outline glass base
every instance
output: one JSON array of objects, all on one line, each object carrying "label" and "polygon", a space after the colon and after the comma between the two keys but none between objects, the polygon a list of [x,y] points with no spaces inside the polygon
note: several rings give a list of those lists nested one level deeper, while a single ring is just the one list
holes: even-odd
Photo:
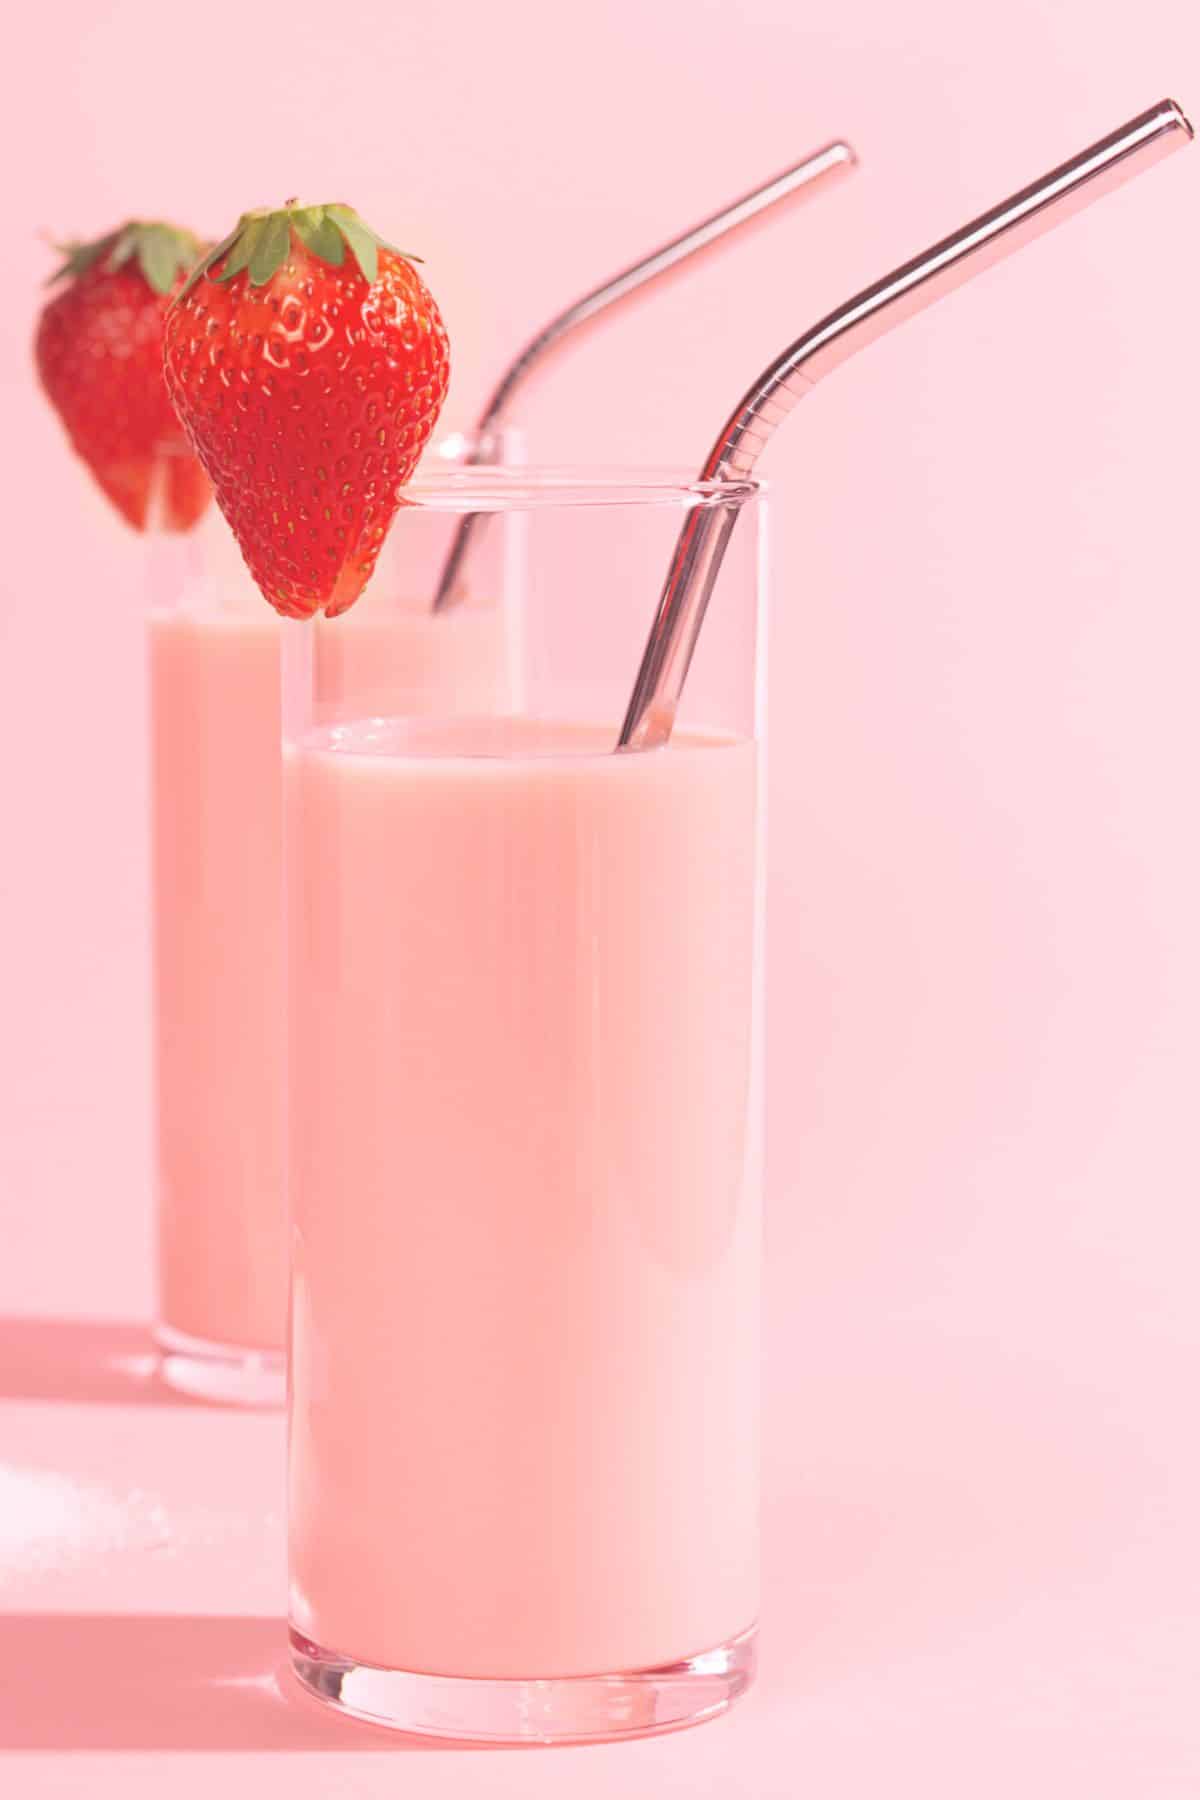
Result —
[{"label": "glass base", "polygon": [[160,1322],[154,1327],[154,1338],[160,1352],[160,1372],[164,1383],[175,1391],[194,1398],[222,1404],[264,1409],[282,1407],[286,1398],[286,1362],[284,1352],[197,1339]]},{"label": "glass base", "polygon": [[751,1685],[755,1670],[757,1629],[753,1626],[721,1646],[668,1666],[622,1673],[542,1679],[483,1679],[412,1673],[366,1665],[322,1648],[293,1629],[290,1634],[291,1660],[295,1675],[312,1694],[354,1718],[412,1733],[497,1743],[566,1744],[628,1739],[679,1729],[720,1715]]}]

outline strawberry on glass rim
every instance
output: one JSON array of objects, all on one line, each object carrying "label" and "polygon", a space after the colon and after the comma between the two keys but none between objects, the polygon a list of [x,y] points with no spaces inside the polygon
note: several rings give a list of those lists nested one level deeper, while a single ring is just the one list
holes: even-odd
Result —
[{"label": "strawberry on glass rim", "polygon": [[175,407],[255,580],[272,606],[287,617],[336,616],[354,603],[368,580],[401,498],[400,494],[437,422],[449,380],[449,342],[438,308],[408,255],[385,243],[345,204],[303,206],[291,201],[282,208],[244,213],[233,232],[203,260],[167,314],[164,347],[166,382]]},{"label": "strawberry on glass rim", "polygon": [[175,531],[193,526],[212,498],[208,481],[189,450],[167,394],[162,375],[163,324],[170,300],[203,252],[202,242],[190,232],[162,222],[131,221],[92,242],[59,246],[65,260],[48,285],[64,284],[40,314],[34,345],[35,362],[43,388],[62,421],[72,445],[121,516],[139,532],[146,529],[154,495],[159,501],[159,523]]}]

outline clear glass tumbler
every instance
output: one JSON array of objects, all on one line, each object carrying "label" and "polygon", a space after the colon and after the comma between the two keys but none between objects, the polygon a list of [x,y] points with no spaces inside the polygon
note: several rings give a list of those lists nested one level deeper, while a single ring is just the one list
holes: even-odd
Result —
[{"label": "clear glass tumbler", "polygon": [[281,622],[259,595],[216,508],[187,539],[160,539],[151,546],[151,601],[147,623],[150,724],[156,1189],[159,1306],[156,1330],[166,1381],[196,1395],[253,1404],[282,1403],[286,1304],[287,1227],[283,1171],[284,1081],[281,770],[278,749]]},{"label": "clear glass tumbler", "polygon": [[[486,540],[510,673],[491,695],[451,688],[444,710],[418,717],[385,699],[373,659],[329,658],[336,632],[384,632],[394,609],[387,593],[370,589],[344,621],[285,629],[284,722],[289,960],[289,1180],[292,1226],[289,1515],[293,1667],[309,1689],[349,1713],[412,1731],[499,1741],[603,1740],[672,1728],[721,1712],[752,1679],[757,1608],[758,1332],[760,1254],[763,569],[760,489],[649,477],[493,469],[416,482],[392,531],[404,563],[436,570],[461,513],[491,513]],[[718,506],[740,514],[669,747],[616,755],[612,749],[672,548],[690,510]],[[452,609],[425,622],[452,635],[464,627]]]},{"label": "clear glass tumbler", "polygon": [[[284,1175],[285,1029],[280,661],[283,624],[258,593],[215,506],[195,533],[154,535],[150,542],[149,662],[154,950],[154,1038],[159,1297],[157,1332],[167,1382],[194,1395],[243,1404],[283,1405],[288,1239]],[[496,703],[495,670],[508,653],[491,637],[495,609],[458,608],[450,631],[429,615],[426,598],[431,575],[398,560],[392,542],[381,556],[374,587],[390,604],[382,630],[357,614],[329,644],[322,677],[329,692],[350,681],[361,694],[370,680],[390,702],[414,713],[451,704],[446,684],[460,683],[464,706]],[[435,462],[471,453],[470,440],[460,440]]]}]

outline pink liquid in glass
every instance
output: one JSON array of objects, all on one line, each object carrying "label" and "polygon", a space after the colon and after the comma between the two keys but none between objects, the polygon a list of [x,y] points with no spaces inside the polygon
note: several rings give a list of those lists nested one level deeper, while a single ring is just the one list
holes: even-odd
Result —
[{"label": "pink liquid in glass", "polygon": [[287,1244],[283,1178],[284,978],[278,619],[261,603],[242,611],[194,613],[181,609],[152,614],[149,627],[151,714],[159,1225],[160,1318],[173,1331],[217,1345],[280,1349],[285,1337]]},{"label": "pink liquid in glass", "polygon": [[[285,1011],[279,668],[280,634],[290,628],[248,589],[232,604],[155,611],[149,625],[151,713],[160,1318],[169,1331],[218,1349],[282,1351],[286,1335],[287,1237],[283,1167]],[[445,619],[392,608],[377,620],[365,604],[360,613],[324,627],[317,640],[324,682],[374,690],[402,710],[443,710],[466,695],[468,704],[495,705],[508,680],[504,620],[495,608],[465,608]]]},{"label": "pink liquid in glass", "polygon": [[312,733],[287,752],[292,999],[291,1180],[294,1238],[290,1508],[293,1627],[320,1647],[377,1667],[474,1677],[550,1677],[658,1667],[731,1640],[757,1613],[757,1369],[760,1161],[757,1040],[757,753],[751,742],[686,736],[649,755],[611,756],[612,732],[496,719],[442,726],[374,720]]}]

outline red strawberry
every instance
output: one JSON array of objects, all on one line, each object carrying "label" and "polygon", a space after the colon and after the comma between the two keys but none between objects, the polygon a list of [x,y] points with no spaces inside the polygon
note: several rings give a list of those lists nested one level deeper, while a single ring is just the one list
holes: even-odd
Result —
[{"label": "red strawberry", "polygon": [[291,203],[281,210],[249,212],[197,270],[168,314],[165,336],[166,385],[254,578],[271,604],[286,616],[336,615],[351,606],[369,578],[409,477],[436,423],[449,381],[448,339],[435,302],[406,255],[385,244],[345,205],[301,207]]},{"label": "red strawberry", "polygon": [[179,531],[191,527],[207,507],[212,490],[182,435],[161,375],[163,324],[171,296],[201,254],[202,244],[190,233],[165,224],[134,221],[91,244],[65,246],[66,262],[51,280],[70,283],[43,309],[35,336],[35,358],[42,385],[65,426],[73,446],[115,507],[135,529],[145,530],[156,482],[161,483],[162,524]]}]

